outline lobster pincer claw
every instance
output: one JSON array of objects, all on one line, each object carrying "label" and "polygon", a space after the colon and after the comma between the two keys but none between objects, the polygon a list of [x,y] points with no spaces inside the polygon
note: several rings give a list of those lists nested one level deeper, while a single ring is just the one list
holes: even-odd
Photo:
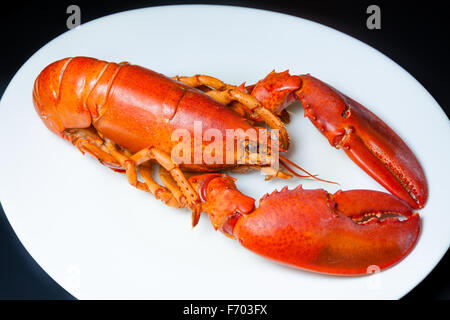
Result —
[{"label": "lobster pincer claw", "polygon": [[[260,201],[260,207],[250,214],[242,216],[235,224],[232,233],[245,247],[256,253],[281,263],[316,272],[338,275],[365,275],[375,268],[382,270],[398,262],[412,250],[420,234],[420,217],[403,201],[387,193],[367,190],[339,191],[332,195],[321,189],[305,190],[300,186],[293,190],[284,189],[265,196]],[[399,216],[405,219],[400,221]]]},{"label": "lobster pincer claw", "polygon": [[211,174],[190,177],[191,184],[200,193],[203,204],[203,210],[208,213],[214,228],[220,230],[229,237],[236,239],[246,248],[260,255],[280,263],[315,272],[338,275],[362,275],[370,273],[376,268],[382,270],[398,262],[412,250],[420,234],[420,218],[405,201],[384,192],[365,190],[339,191],[332,195],[321,189],[305,190],[300,186],[292,190],[286,188],[260,198],[259,207],[255,209],[254,199],[243,194],[236,188],[233,179],[225,175]]},{"label": "lobster pincer claw", "polygon": [[406,201],[414,208],[422,208],[426,203],[428,196],[428,187],[424,172],[419,162],[413,153],[403,140],[386,124],[374,114],[362,105],[341,93],[327,84],[309,75],[290,75],[288,71],[277,73],[272,71],[269,75],[254,86],[251,93],[268,109],[281,116],[281,112],[291,103],[296,100],[295,96],[302,102],[304,113],[328,140],[332,146],[343,149],[352,160],[390,192],[400,198]]},{"label": "lobster pincer claw", "polygon": [[303,105],[305,114],[326,137],[332,146],[343,149],[352,160],[390,192],[400,198],[406,201],[414,208],[423,208],[428,196],[428,187],[424,172],[419,162],[413,153],[403,140],[386,124],[374,114],[363,106],[325,83],[309,75],[301,75],[302,85],[296,93]]},{"label": "lobster pincer claw", "polygon": [[[338,275],[365,275],[375,268],[382,270],[398,262],[412,250],[418,238],[420,230],[420,217],[403,201],[387,193],[366,190],[340,191],[332,195],[321,189],[305,190],[300,186],[293,190],[284,189],[265,196],[260,200],[260,207],[250,214],[242,216],[235,224],[232,233],[245,247],[256,253],[281,263],[316,272]],[[397,216],[401,216],[405,219],[400,221]]]}]

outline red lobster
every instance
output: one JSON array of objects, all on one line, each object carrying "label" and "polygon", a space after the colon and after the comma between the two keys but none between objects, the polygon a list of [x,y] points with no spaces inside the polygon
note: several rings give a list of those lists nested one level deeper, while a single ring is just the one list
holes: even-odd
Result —
[{"label": "red lobster", "polygon": [[[201,212],[207,212],[215,229],[219,229],[229,237],[237,239],[250,250],[273,260],[300,268],[323,273],[349,275],[366,274],[369,267],[374,265],[384,269],[401,260],[415,246],[420,230],[420,217],[410,207],[423,207],[427,197],[427,186],[423,171],[414,155],[399,137],[385,124],[368,110],[322,82],[309,76],[291,76],[287,73],[272,73],[265,79],[250,87],[228,85],[213,77],[203,76],[169,78],[150,70],[125,63],[117,64],[84,57],[76,57],[56,61],[44,69],[34,82],[33,99],[36,110],[48,128],[73,144],[82,152],[88,152],[105,165],[119,172],[125,172],[131,185],[151,193],[171,206],[192,208],[194,226],[197,222]],[[253,168],[262,169],[269,177],[290,178],[290,174],[282,170],[275,170],[268,165],[276,153],[260,135],[233,144],[233,157],[231,162],[208,163],[176,162],[171,155],[178,142],[171,139],[173,132],[180,128],[194,134],[194,121],[201,121],[204,129],[214,129],[224,134],[230,129],[241,130],[255,129],[254,120],[264,120],[271,128],[279,130],[279,143],[282,151],[289,147],[289,138],[282,119],[287,120],[284,108],[299,97],[305,108],[305,113],[335,146],[342,146],[354,161],[401,199],[389,194],[367,190],[339,191],[332,195],[323,190],[285,189],[262,197],[259,208],[255,209],[254,200],[238,191],[233,178],[216,172],[224,170]],[[152,162],[160,164],[160,177],[165,186],[159,185],[152,176]],[[297,175],[287,164],[302,169],[284,157],[279,157],[285,168]],[[228,149],[215,149],[216,156],[223,159]],[[186,171],[208,173],[186,177]],[[200,151],[209,145],[202,139]],[[192,159],[199,150],[192,148]],[[191,148],[197,142],[189,140]],[[138,179],[138,169],[144,182]]]}]

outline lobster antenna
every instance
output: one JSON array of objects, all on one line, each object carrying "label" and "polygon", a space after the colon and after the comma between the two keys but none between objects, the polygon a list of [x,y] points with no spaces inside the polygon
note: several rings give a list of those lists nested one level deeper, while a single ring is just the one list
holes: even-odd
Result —
[{"label": "lobster antenna", "polygon": [[280,164],[291,173],[295,176],[301,178],[308,180],[315,180],[311,177],[315,177],[317,175],[302,175],[298,173],[291,168],[284,162],[281,160],[279,160]]},{"label": "lobster antenna", "polygon": [[[328,183],[335,184],[339,185],[339,183],[332,181],[322,179],[317,177],[319,175],[314,175],[310,173],[298,165],[286,158],[280,155],[279,158],[280,158],[280,162],[284,168],[285,168],[290,172],[296,176],[302,178],[313,180],[320,181]],[[302,175],[294,171],[289,165],[290,165],[300,170],[305,173],[306,173],[306,175]]]}]

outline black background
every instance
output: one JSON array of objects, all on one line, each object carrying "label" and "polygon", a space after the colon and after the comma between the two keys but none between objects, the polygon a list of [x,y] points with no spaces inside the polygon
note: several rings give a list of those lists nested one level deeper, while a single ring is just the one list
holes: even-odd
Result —
[{"label": "black background", "polygon": [[[66,8],[73,3],[80,6],[82,23],[110,14],[127,10],[159,5],[199,3],[210,4],[224,4],[257,8],[285,13],[315,21],[339,30],[360,40],[375,48],[392,59],[415,77],[433,96],[448,115],[450,98],[449,63],[449,34],[448,19],[443,2],[437,1],[416,2],[412,1],[294,1],[287,2],[277,1],[125,1],[120,2],[82,1],[68,1],[29,3],[11,3],[6,7],[2,6],[0,15],[1,49],[0,94],[2,95],[9,82],[20,67],[35,52],[52,39],[66,31]],[[4,213],[0,207],[0,299],[74,299],[40,268],[23,247],[9,224]],[[448,251],[444,258],[425,280],[403,299],[450,299],[450,278],[447,271],[450,266],[450,255]],[[373,3],[381,7],[381,30],[369,30],[366,26],[366,8]],[[1,156],[7,155],[7,150],[3,150]],[[421,110],[426,115],[427,109]],[[252,36],[243,32],[244,36]],[[440,151],[436,150],[437,157]]]}]

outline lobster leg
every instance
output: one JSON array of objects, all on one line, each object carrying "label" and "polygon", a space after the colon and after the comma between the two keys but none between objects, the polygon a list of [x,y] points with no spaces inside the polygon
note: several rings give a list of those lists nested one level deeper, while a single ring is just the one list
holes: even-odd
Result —
[{"label": "lobster leg", "polygon": [[122,172],[124,171],[120,164],[110,153],[104,144],[104,141],[98,135],[95,131],[90,128],[86,129],[71,129],[67,130],[62,134],[65,139],[69,141],[76,146],[79,151],[84,154],[86,152],[91,155],[102,163],[110,168],[115,171]]},{"label": "lobster leg", "polygon": [[182,207],[177,200],[178,198],[171,190],[160,185],[153,179],[152,172],[152,167],[150,162],[147,162],[139,167],[141,175],[145,182],[148,187],[149,191],[154,195],[156,199],[159,199],[167,205],[173,207],[178,207],[176,208]]},{"label": "lobster leg", "polygon": [[[154,148],[146,148],[132,155],[124,149],[124,151],[118,150],[114,143],[102,139],[93,131],[86,129],[70,129],[70,139],[78,148],[82,152],[87,152],[112,169],[121,172],[124,170],[128,180],[131,185],[141,190],[154,194],[157,199],[160,199],[170,206],[180,207],[185,200],[188,206],[193,210],[193,214],[196,218],[200,215],[198,205],[198,196],[189,183],[184,175],[178,167],[167,154]],[[172,193],[164,187],[158,185],[152,177],[151,168],[147,162],[150,160],[155,161],[168,170],[180,188],[182,195],[172,200]],[[140,166],[142,176],[146,184],[138,180],[136,166]],[[198,221],[198,218],[193,219]]]},{"label": "lobster leg", "polygon": [[103,150],[98,146],[87,139],[79,139],[76,143],[77,148],[83,153],[87,152],[102,163],[105,164],[112,164],[118,168],[120,167],[120,163],[118,163],[116,159],[109,153],[108,153]]},{"label": "lobster leg", "polygon": [[[106,147],[104,146],[99,147],[98,144],[85,138],[82,139],[77,139],[75,143],[77,147],[82,153],[87,152],[99,160],[103,164],[109,167],[115,171],[123,173],[123,169],[124,170],[131,185],[141,190],[146,192],[150,192],[147,185],[137,180],[136,172],[134,166],[131,167],[135,170],[130,170],[129,168],[132,163],[130,162],[125,162],[123,163],[118,160],[119,157],[107,152]],[[122,155],[122,158],[126,158],[126,156]]]},{"label": "lobster leg", "polygon": [[161,166],[159,168],[159,176],[161,180],[168,189],[170,190],[174,197],[176,199],[180,206],[185,206],[186,204],[185,198],[179,187],[168,171]]},{"label": "lobster leg", "polygon": [[214,77],[205,75],[196,75],[189,77],[185,77],[175,76],[174,79],[192,87],[196,87],[207,86],[215,89],[216,90],[224,90],[233,86],[228,85],[220,80]]},{"label": "lobster leg", "polygon": [[[173,179],[179,187],[188,205],[193,211],[193,225],[197,224],[200,214],[199,199],[197,194],[183,173],[178,166],[172,159],[169,155],[162,151],[156,148],[150,147],[151,148],[146,148],[140,151],[135,154],[130,158],[133,164],[135,163],[140,164],[150,160],[154,160],[155,161],[166,170],[169,172]],[[178,199],[177,199],[181,205],[183,203]]]},{"label": "lobster leg", "polygon": [[137,186],[138,183],[136,167],[135,162],[118,150],[117,149],[113,143],[108,141],[106,145],[111,154],[121,165],[125,170],[126,175],[129,183],[133,186]]}]

